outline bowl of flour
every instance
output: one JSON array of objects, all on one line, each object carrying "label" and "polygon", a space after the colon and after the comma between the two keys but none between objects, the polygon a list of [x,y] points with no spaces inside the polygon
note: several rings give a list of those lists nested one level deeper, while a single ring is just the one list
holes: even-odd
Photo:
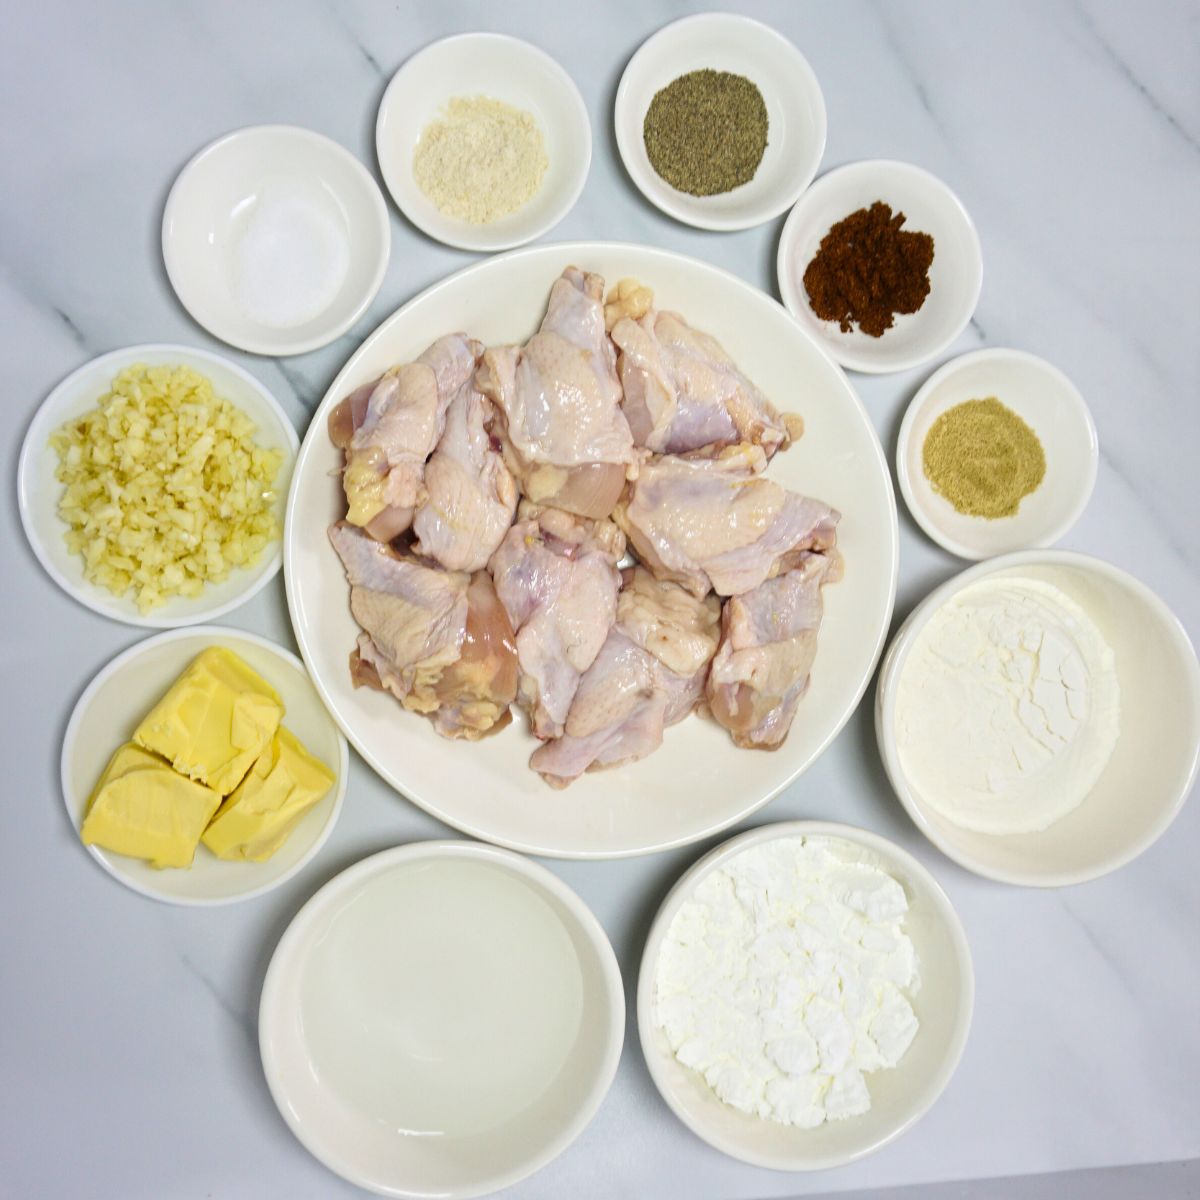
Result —
[{"label": "bowl of flour", "polygon": [[643,955],[636,998],[641,1045],[652,1078],[669,1107],[698,1136],[726,1154],[755,1165],[790,1171],[826,1169],[863,1157],[900,1135],[931,1107],[950,1081],[967,1039],[973,1005],[973,975],[967,939],[948,899],[931,875],[909,854],[877,834],[834,823],[799,821],[769,824],[733,838],[706,855],[681,877],[655,917]]},{"label": "bowl of flour", "polygon": [[1132,860],[1160,836],[1178,813],[1196,777],[1200,738],[1200,669],[1188,636],[1163,601],[1132,575],[1099,559],[1070,552],[1032,551],[998,557],[963,572],[936,590],[915,609],[894,639],[881,666],[876,701],[876,730],[884,765],[899,799],[922,832],[947,855],[972,871],[1003,882],[1034,886],[1065,886],[1096,878]]}]

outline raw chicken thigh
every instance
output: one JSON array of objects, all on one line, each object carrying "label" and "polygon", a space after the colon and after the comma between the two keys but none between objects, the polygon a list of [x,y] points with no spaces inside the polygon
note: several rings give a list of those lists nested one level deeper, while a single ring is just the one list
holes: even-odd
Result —
[{"label": "raw chicken thigh", "polygon": [[516,631],[516,645],[520,667],[519,700],[530,716],[533,732],[542,739],[560,736],[581,674],[593,663],[615,618],[620,577],[616,564],[626,550],[624,537],[612,522],[584,520],[556,509],[544,509],[522,501],[519,522],[511,528],[490,563],[498,597]]},{"label": "raw chicken thigh", "polygon": [[391,369],[380,379],[351,393],[331,411],[328,424],[330,439],[345,452],[343,483],[348,505],[347,522],[365,528],[376,539],[387,542],[406,530],[425,495],[423,482],[426,462],[442,435],[449,403],[474,374],[483,346],[461,334],[451,334],[438,339],[413,362]]},{"label": "raw chicken thigh", "polygon": [[511,627],[486,571],[471,575],[434,569],[401,555],[350,524],[338,522],[330,530],[330,538],[345,567],[351,587],[349,607],[363,631],[349,663],[356,686],[364,684],[392,692],[406,709],[429,715],[442,736],[474,739],[507,725],[517,682],[516,650]]},{"label": "raw chicken thigh", "polygon": [[445,431],[423,474],[426,498],[417,511],[412,526],[418,540],[414,550],[452,570],[474,571],[483,569],[512,524],[518,498],[516,483],[485,427],[492,412],[491,403],[468,381],[457,391],[446,414]]},{"label": "raw chicken thigh", "polygon": [[664,454],[677,454],[712,446],[726,446],[744,442],[761,446],[767,459],[802,434],[803,425],[798,415],[778,413],[764,395],[744,376],[714,337],[692,328],[678,314],[651,309],[637,321],[625,316],[613,325],[611,336],[619,350],[618,365],[624,395],[622,406],[636,445]]},{"label": "raw chicken thigh", "polygon": [[639,559],[660,579],[676,580],[700,598],[712,590],[723,596],[738,595],[791,568],[805,551],[825,551],[835,546],[839,514],[823,503],[798,495],[759,475],[765,464],[764,450],[758,446],[742,445],[708,453],[655,458],[643,466],[613,515]]},{"label": "raw chicken thigh", "polygon": [[628,569],[618,603],[618,617],[594,663],[582,678],[571,706],[563,737],[537,748],[529,763],[553,786],[563,787],[587,770],[639,759],[656,750],[662,743],[664,728],[685,718],[702,698],[705,678],[718,641],[719,602],[712,596],[700,600],[675,583],[658,581],[641,567]]},{"label": "raw chicken thigh", "polygon": [[738,747],[775,749],[783,742],[807,685],[817,646],[817,634],[823,613],[821,586],[840,577],[840,559],[835,550],[831,555],[806,553],[796,568],[767,581],[743,595],[731,597],[724,605],[720,646],[713,661],[707,684],[708,702],[714,718],[729,731]]},{"label": "raw chicken thigh", "polygon": [[478,386],[497,404],[495,430],[499,434],[508,463],[527,499],[594,519],[609,517],[636,456],[628,424],[620,408],[621,395],[614,348],[605,331],[602,278],[570,266],[553,285],[542,327],[525,346],[488,349],[478,375]]}]

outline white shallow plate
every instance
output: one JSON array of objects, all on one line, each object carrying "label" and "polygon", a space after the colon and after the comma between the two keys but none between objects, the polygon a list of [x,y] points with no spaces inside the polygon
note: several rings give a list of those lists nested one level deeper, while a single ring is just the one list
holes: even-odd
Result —
[{"label": "white shallow plate", "polygon": [[[534,248],[486,261],[446,279],[394,314],[363,344],[338,375],[314,417],[298,458],[285,529],[285,579],[296,638],[316,685],[351,742],[386,781],[432,814],[471,835],[532,853],[571,857],[612,857],[653,851],[711,835],[763,805],[810,765],[842,727],[865,690],[890,622],[897,568],[897,522],[889,474],[870,419],[843,375],[775,302],[739,279],[706,264],[657,249],[608,243],[575,243]],[[562,792],[550,788],[526,764],[536,744],[522,718],[496,736],[474,743],[448,742],[386,694],[352,687],[346,660],[359,631],[350,613],[344,572],[325,532],[345,511],[337,473],[342,461],[327,436],[326,417],[337,400],[392,365],[412,359],[439,335],[464,328],[488,344],[524,340],[537,328],[552,283],[569,264],[600,273],[610,282],[634,276],[654,288],[659,306],[679,311],[694,325],[715,335],[740,366],[780,407],[802,413],[807,431],[798,444],[775,458],[768,474],[784,484],[825,500],[843,512],[838,541],[846,563],[844,580],[824,590],[825,612],[812,682],[785,745],[771,753],[737,749],[720,727],[695,717],[667,731],[664,747],[641,762],[586,775]]]},{"label": "white shallow plate", "polygon": [[[537,47],[508,35],[472,32],[437,41],[407,60],[394,75],[380,103],[376,129],[377,155],[385,183],[399,209],[414,225],[438,241],[462,249],[491,252],[522,245],[549,231],[568,214],[584,187],[591,159],[591,129],[586,107],[572,78],[559,63]],[[440,115],[453,97],[485,95],[530,113],[542,130],[549,165],[538,192],[520,209],[487,225],[477,225],[442,214],[415,182],[412,168],[414,151],[425,128]]]},{"label": "white shallow plate", "polygon": [[[287,125],[263,125],[232,131],[200,150],[179,173],[166,202],[162,230],[162,248],[168,277],[182,304],[199,324],[223,341],[250,352],[274,356],[294,355],[317,349],[343,334],[364,312],[380,288],[390,255],[390,229],[386,206],[377,183],[360,162],[341,145],[314,131]],[[323,306],[284,324],[269,323],[239,301],[238,247],[258,206],[303,205],[301,217],[292,207],[286,222],[306,221],[309,241],[314,239],[313,214],[319,214],[320,230],[337,230],[344,239],[345,257],[340,280]],[[292,228],[288,246],[303,242],[302,229]],[[269,257],[270,246],[258,249]]]},{"label": "white shallow plate", "polygon": [[[931,593],[906,620],[890,644],[877,680],[875,719],[879,747],[890,782],[913,821],[935,846],[968,870],[1005,883],[1046,887],[1067,886],[1098,878],[1132,861],[1166,831],[1186,801],[1200,767],[1200,666],[1184,628],[1160,598],[1132,575],[1098,558],[1066,551],[1036,550],[1002,556],[968,568]],[[901,765],[895,729],[897,688],[913,644],[934,613],[963,589],[983,579],[1025,576],[1058,586],[1090,616],[1113,651],[1120,686],[1120,731],[1114,751],[1101,777],[1080,806],[1041,832],[995,836],[961,829],[932,808],[907,779]]]},{"label": "white shallow plate", "polygon": [[[1086,506],[1096,481],[1099,441],[1084,398],[1065,375],[1042,358],[1014,349],[986,349],[963,355],[944,365],[925,382],[909,405],[899,430],[896,465],[900,490],[915,520],[932,539],[959,557],[976,560],[1024,549],[1050,546],[1069,531]],[[1038,489],[1022,500],[1015,516],[992,520],[960,514],[948,500],[933,489],[923,470],[923,446],[930,429],[941,413],[967,400],[995,397],[1021,417],[1036,433],[1046,455],[1046,475]]]},{"label": "white shallow plate", "polygon": [[[982,286],[982,257],[978,234],[964,206],[946,184],[918,166],[889,160],[866,160],[828,171],[797,201],[782,230],[777,255],[777,275],[781,296],[788,309],[843,367],[866,373],[891,373],[915,367],[931,360],[959,336],[973,315]],[[930,291],[917,313],[895,316],[893,326],[876,339],[856,329],[843,333],[836,321],[821,321],[811,309],[803,282],[804,273],[833,224],[879,200],[905,215],[904,231],[929,233],[934,239],[934,256],[930,271]]]},{"label": "white shallow plate", "polygon": [[[642,1049],[653,1080],[671,1109],[696,1135],[731,1156],[754,1165],[789,1171],[825,1169],[842,1165],[876,1151],[908,1130],[934,1103],[950,1081],[966,1043],[973,1011],[974,979],[969,947],[957,914],[935,879],[916,859],[890,841],[864,830],[835,823],[799,821],[765,825],[735,837],[710,852],[685,873],[667,896],[652,925],[643,954],[638,983],[637,1016]],[[747,849],[771,840],[801,836],[829,841],[836,855],[849,862],[866,862],[886,871],[903,886],[910,907],[903,924],[916,949],[921,985],[911,1000],[921,1028],[897,1067],[866,1075],[872,1108],[863,1115],[805,1130],[750,1116],[721,1102],[699,1073],[682,1065],[672,1052],[655,1014],[655,987],[659,950],[677,912],[705,876]]]},{"label": "white shallow plate", "polygon": [[195,598],[175,597],[144,615],[130,596],[120,597],[84,579],[83,558],[70,552],[63,538],[68,528],[56,512],[64,487],[55,477],[59,457],[50,445],[50,437],[62,424],[94,409],[121,370],[135,364],[189,366],[211,380],[216,395],[231,402],[257,424],[256,442],[282,451],[283,457],[275,482],[276,512],[282,526],[284,502],[299,441],[291,421],[265,386],[241,367],[214,352],[180,345],[148,344],[112,351],[85,364],[59,383],[39,408],[27,432],[18,464],[18,504],[24,530],[36,557],[53,580],[78,602],[105,616],[132,625],[150,628],[170,628],[211,620],[229,612],[255,595],[277,573],[282,559],[279,542],[266,548],[253,566],[233,569],[225,581],[209,585]]},{"label": "white shallow plate", "polygon": [[[756,226],[784,212],[813,180],[824,152],[826,136],[826,110],[818,81],[804,56],[779,32],[755,20],[727,13],[706,13],[683,18],[658,31],[641,46],[625,68],[615,100],[614,121],[619,152],[632,181],[651,202],[675,219],[706,230],[729,231]],[[654,95],[684,73],[707,68],[742,75],[758,86],[769,114],[768,143],[756,173],[748,183],[718,196],[698,197],[677,190],[661,178],[650,163],[642,131],[646,114]]]},{"label": "white shallow plate", "polygon": [[107,872],[124,885],[151,898],[182,905],[216,905],[253,898],[276,887],[299,871],[322,847],[340,814],[348,775],[348,747],[323,706],[298,658],[264,638],[229,628],[210,626],[168,631],[143,640],[109,662],[84,690],[68,723],[61,754],[60,773],[63,798],[73,829],[80,829],[91,792],[115,750],[129,740],[141,720],[198,654],[210,646],[223,646],[233,651],[277,690],[286,708],[283,724],[336,776],[330,792],[302,818],[281,848],[264,863],[221,861],[200,844],[190,869],[155,869],[144,861],[120,855],[94,845],[84,847]]},{"label": "white shallow plate", "polygon": [[[367,858],[328,882],[301,910],[280,940],[267,973],[260,1002],[259,1037],[265,1077],[281,1113],[300,1142],[329,1168],[360,1186],[385,1195],[459,1198],[486,1195],[527,1177],[561,1153],[589,1123],[609,1089],[621,1054],[625,1015],[621,975],[606,934],[583,902],[547,869],[509,852],[468,842],[434,841],[398,847]],[[405,917],[405,903],[419,888],[427,916]],[[435,1069],[440,1079],[420,1079]]]}]

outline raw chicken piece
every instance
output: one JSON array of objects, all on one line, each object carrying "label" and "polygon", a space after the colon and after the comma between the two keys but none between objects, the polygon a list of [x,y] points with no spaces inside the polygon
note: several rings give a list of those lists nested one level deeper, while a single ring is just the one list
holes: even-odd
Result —
[{"label": "raw chicken piece", "polygon": [[518,498],[516,483],[485,427],[492,414],[491,403],[468,380],[455,395],[446,414],[445,430],[423,473],[426,498],[417,511],[412,525],[418,541],[413,549],[452,570],[475,571],[483,569],[512,524]]},{"label": "raw chicken piece", "polygon": [[345,522],[330,528],[330,538],[345,567],[351,586],[350,611],[363,630],[349,664],[356,687],[363,684],[392,692],[406,709],[429,715],[442,736],[474,739],[504,727],[510,721],[510,706],[516,694],[517,662],[511,627],[486,572],[467,573],[438,571],[402,555]]},{"label": "raw chicken piece", "polygon": [[637,460],[629,427],[620,407],[621,394],[613,346],[605,331],[602,278],[570,266],[551,288],[547,312],[540,329],[525,346],[488,349],[478,375],[478,386],[496,403],[497,417],[493,430],[500,436],[506,459],[525,495],[532,501],[598,520],[610,516],[628,473]]},{"label": "raw chicken piece", "polygon": [[840,559],[835,550],[831,555],[806,553],[796,568],[767,581],[746,594],[730,598],[724,605],[721,642],[708,677],[707,697],[713,717],[730,732],[736,745],[745,748],[776,749],[785,739],[800,700],[807,689],[822,615],[822,585],[840,577]]},{"label": "raw chicken piece", "polygon": [[764,450],[758,446],[742,445],[708,453],[655,458],[643,466],[613,515],[640,560],[660,579],[676,580],[700,598],[712,590],[723,596],[738,595],[793,567],[803,552],[833,549],[840,515],[822,502],[802,497],[759,475],[765,464]]},{"label": "raw chicken piece", "polygon": [[710,662],[717,646],[720,609],[716,596],[699,600],[675,583],[657,581],[642,567],[624,571],[625,583],[618,602],[618,618],[595,661],[582,678],[570,709],[563,737],[537,748],[529,762],[552,786],[563,787],[587,770],[643,758],[661,746],[664,728],[685,718],[701,699]]},{"label": "raw chicken piece", "polygon": [[346,452],[343,484],[348,504],[347,521],[364,528],[379,541],[388,541],[406,530],[425,495],[423,481],[426,462],[442,435],[449,402],[472,377],[484,347],[460,333],[439,338],[413,362],[390,370],[378,380],[354,391],[331,411],[327,425],[332,442]]},{"label": "raw chicken piece", "polygon": [[798,415],[778,413],[764,395],[744,376],[713,337],[691,327],[677,314],[650,309],[639,321],[625,316],[614,324],[611,335],[620,352],[618,362],[624,397],[622,406],[636,445],[664,454],[677,454],[712,446],[726,446],[744,442],[761,446],[767,459],[801,435],[804,426]]},{"label": "raw chicken piece", "polygon": [[581,674],[593,663],[615,618],[620,577],[615,565],[625,552],[625,538],[611,522],[582,519],[556,509],[542,509],[523,500],[518,523],[510,529],[490,564],[498,596],[514,629],[521,672],[518,692],[520,704],[529,712],[533,732],[541,739],[560,736]]}]

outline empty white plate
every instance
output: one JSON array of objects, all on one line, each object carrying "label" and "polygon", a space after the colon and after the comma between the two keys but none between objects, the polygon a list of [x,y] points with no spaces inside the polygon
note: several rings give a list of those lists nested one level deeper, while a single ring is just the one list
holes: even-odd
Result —
[{"label": "empty white plate", "polygon": [[359,161],[339,144],[313,131],[292,126],[264,125],[234,131],[205,146],[179,173],[166,202],[162,231],[163,257],[172,286],[191,316],[214,336],[243,350],[273,356],[295,355],[316,349],[340,336],[361,316],[380,289],[390,255],[390,230],[385,202],[376,182]]},{"label": "empty white plate", "polygon": [[[826,136],[826,110],[819,84],[806,59],[794,45],[774,29],[752,19],[728,13],[707,13],[687,17],[662,28],[642,45],[627,65],[617,92],[614,115],[615,131],[620,155],[633,182],[651,202],[677,220],[703,229],[728,231],[756,226],[782,213],[813,180],[824,152]],[[643,128],[647,111],[656,93],[684,74],[706,68],[741,75],[757,85],[768,111],[768,145],[752,180],[724,194],[702,197],[679,191],[662,179],[652,166],[645,146]]]},{"label": "empty white plate", "polygon": [[398,847],[366,858],[325,885],[302,909],[280,940],[266,976],[260,1007],[260,1046],[266,1078],[281,1113],[300,1141],[329,1168],[358,1185],[386,1195],[457,1198],[482,1195],[513,1184],[549,1162],[583,1130],[603,1100],[616,1070],[624,1033],[624,1001],[620,973],[609,942],[589,909],[554,874],[518,855],[471,842],[435,841]]},{"label": "empty white plate", "polygon": [[[777,276],[782,299],[793,316],[841,366],[866,373],[890,373],[912,368],[933,359],[960,335],[974,313],[982,285],[982,256],[977,232],[963,204],[947,185],[917,165],[887,160],[859,161],[827,172],[802,195],[784,224],[777,255]],[[803,281],[804,272],[833,225],[860,209],[869,207],[878,200],[905,216],[904,231],[929,233],[934,238],[934,255],[929,274],[931,290],[917,313],[896,315],[893,326],[876,338],[854,328],[844,333],[837,322],[822,320],[812,311]]]},{"label": "empty white plate", "polygon": [[[1098,442],[1094,424],[1082,396],[1062,372],[1033,354],[1011,349],[986,349],[963,355],[944,365],[927,380],[910,403],[899,431],[896,466],[900,489],[913,518],[934,541],[960,557],[976,560],[1020,550],[1052,545],[1068,532],[1088,503],[1095,482],[1098,462]],[[1016,515],[992,520],[963,514],[933,488],[923,469],[923,446],[932,425],[943,412],[964,401],[995,397],[1030,425],[1042,445],[1046,459],[1046,474],[1038,489],[1022,499]]]}]

